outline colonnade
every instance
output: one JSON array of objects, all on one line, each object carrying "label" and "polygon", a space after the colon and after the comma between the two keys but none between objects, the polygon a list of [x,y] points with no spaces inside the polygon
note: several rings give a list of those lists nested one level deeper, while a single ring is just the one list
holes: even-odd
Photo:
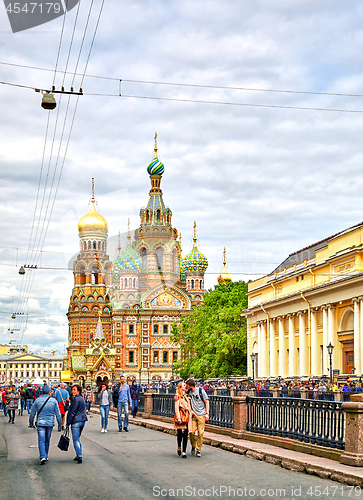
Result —
[{"label": "colonnade", "polygon": [[[313,307],[283,315],[272,317],[265,311],[267,319],[257,321],[257,348],[253,351],[258,354],[258,368],[256,376],[261,377],[285,376],[329,375],[329,356],[326,347],[330,342],[334,347],[332,361],[332,366],[343,371],[343,361],[340,356],[341,350],[338,336],[337,313],[337,303],[328,303],[317,307]],[[355,374],[361,374],[363,370],[363,295],[352,299],[354,310],[354,358]],[[319,325],[319,312],[322,312],[322,324]],[[252,374],[251,361],[249,358],[250,374]],[[252,345],[254,339],[250,339]]]}]

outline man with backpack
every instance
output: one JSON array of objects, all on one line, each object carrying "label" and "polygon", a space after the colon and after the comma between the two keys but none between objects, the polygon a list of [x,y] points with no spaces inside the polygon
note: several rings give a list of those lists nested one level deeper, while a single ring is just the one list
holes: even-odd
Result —
[{"label": "man with backpack", "polygon": [[27,388],[26,391],[26,403],[28,414],[30,414],[33,402],[34,402],[35,398],[34,390],[31,384],[29,383]]},{"label": "man with backpack", "polygon": [[[192,412],[192,429],[189,429],[190,435],[190,440],[192,448],[191,453],[197,457],[201,457],[201,451],[202,447],[205,422],[209,420],[209,400],[205,391],[202,387],[197,388],[194,379],[189,379],[186,383],[187,394],[189,395]],[[198,435],[196,439],[196,431]]]}]

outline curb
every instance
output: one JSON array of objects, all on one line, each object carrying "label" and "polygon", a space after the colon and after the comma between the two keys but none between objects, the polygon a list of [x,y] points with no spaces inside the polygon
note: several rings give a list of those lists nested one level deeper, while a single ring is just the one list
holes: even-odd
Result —
[{"label": "curb", "polygon": [[[233,439],[232,442],[228,441],[224,435],[215,434],[211,436],[204,436],[203,440],[203,444],[210,446],[217,447],[230,452],[245,456],[250,459],[262,461],[274,465],[296,472],[304,473],[317,476],[323,479],[328,479],[351,486],[359,486],[363,487],[363,468],[347,466],[334,461],[330,459],[331,464],[325,466],[312,463],[318,461],[329,460],[306,455],[306,459],[285,457],[282,452],[284,449],[269,445],[263,446],[270,451],[260,450],[257,443],[244,440],[242,445],[237,443],[238,439]],[[147,420],[137,416],[135,419],[129,419],[129,424],[131,424],[152,430],[167,433],[173,435],[177,435],[171,424],[160,421]],[[112,419],[117,419],[117,413],[111,411],[109,415]],[[92,408],[91,411],[99,414],[99,410]],[[302,453],[298,453],[290,452],[290,454],[303,455]],[[209,435],[214,433],[207,432]]]}]

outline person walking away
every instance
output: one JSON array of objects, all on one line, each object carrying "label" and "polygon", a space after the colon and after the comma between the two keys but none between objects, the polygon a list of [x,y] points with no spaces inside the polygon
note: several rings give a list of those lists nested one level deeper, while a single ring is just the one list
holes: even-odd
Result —
[{"label": "person walking away", "polygon": [[100,405],[101,423],[101,433],[108,433],[107,429],[109,413],[110,408],[113,404],[113,399],[112,394],[108,387],[107,383],[103,382],[99,388],[97,395],[96,403]]},{"label": "person walking away", "polygon": [[66,403],[69,403],[69,394],[67,390],[65,388],[65,384],[61,383],[54,393],[53,396],[56,400],[59,407],[60,412],[62,416],[62,429],[64,429],[65,422],[66,408]]},{"label": "person walking away", "polygon": [[72,393],[73,397],[67,416],[67,422],[66,424],[67,428],[71,425],[71,429],[73,444],[76,454],[74,461],[82,464],[82,450],[80,438],[85,425],[85,423],[88,419],[86,413],[85,404],[84,400],[82,396],[82,389],[80,385],[74,385],[72,388]]},{"label": "person walking away", "polygon": [[49,386],[42,386],[42,395],[36,399],[32,406],[29,418],[29,427],[34,427],[34,418],[37,413],[37,420],[36,425],[38,436],[38,444],[40,463],[43,466],[48,460],[48,456],[51,436],[54,425],[54,417],[56,417],[58,425],[58,430],[61,430],[62,424],[62,417],[56,400],[51,397],[52,392]]},{"label": "person walking away", "polygon": [[132,403],[131,413],[133,417],[134,418],[135,418],[137,413],[138,407],[139,396],[140,390],[139,386],[137,386],[136,381],[134,378],[130,387],[130,391]]},{"label": "person walking away", "polygon": [[120,381],[115,387],[113,393],[113,397],[114,407],[117,408],[119,433],[122,431],[122,410],[124,410],[124,419],[123,428],[125,432],[128,432],[129,410],[129,406],[132,407],[132,402],[131,398],[129,385],[125,383],[125,378],[122,374],[120,377]]},{"label": "person walking away", "polygon": [[26,406],[26,389],[23,385],[22,387],[21,385],[19,393],[20,395],[20,408],[19,415],[22,416],[23,414],[24,409]]},{"label": "person walking away", "polygon": [[3,390],[2,395],[2,400],[4,411],[4,416],[7,416],[6,401],[6,395],[9,390],[5,387]]},{"label": "person walking away", "polygon": [[[192,427],[190,431],[190,440],[192,448],[191,453],[196,455],[197,457],[201,457],[201,451],[202,447],[205,422],[209,420],[209,400],[207,395],[202,388],[197,388],[194,379],[189,379],[186,383],[186,388],[190,401],[192,412]],[[198,436],[197,440],[195,435],[197,431]]]},{"label": "person walking away", "polygon": [[15,385],[12,385],[10,390],[7,392],[5,397],[6,399],[6,407],[9,417],[9,423],[15,424],[15,413],[17,408],[18,410],[18,405],[20,397],[19,393],[16,389]]},{"label": "person walking away", "polygon": [[[184,382],[180,382],[177,387],[177,390],[175,400],[175,410],[174,427],[177,431],[177,454],[183,458],[187,458],[186,451],[188,439],[188,429],[192,429],[192,418],[191,420],[192,412],[190,402],[188,397],[186,394],[186,385]],[[182,413],[186,413],[186,416],[188,416],[188,422],[183,424],[182,420]]]},{"label": "person walking away", "polygon": [[86,412],[89,416],[92,402],[93,402],[93,392],[90,387],[91,386],[87,386],[86,391],[84,391],[84,396],[86,408]]},{"label": "person walking away", "polygon": [[30,414],[32,405],[35,399],[34,389],[33,388],[29,382],[27,389],[26,390],[26,402],[28,414]]}]

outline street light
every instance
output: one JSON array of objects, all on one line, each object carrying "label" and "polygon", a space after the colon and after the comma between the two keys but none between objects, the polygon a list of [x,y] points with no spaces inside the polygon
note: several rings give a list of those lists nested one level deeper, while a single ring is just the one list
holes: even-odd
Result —
[{"label": "street light", "polygon": [[330,378],[330,384],[332,384],[332,358],[334,347],[330,341],[327,347],[326,345],[328,352],[329,356],[329,360]]},{"label": "street light", "polygon": [[256,357],[257,357],[256,353],[252,353],[251,355],[252,367],[252,375],[253,383],[254,385],[255,373],[255,365]]}]

